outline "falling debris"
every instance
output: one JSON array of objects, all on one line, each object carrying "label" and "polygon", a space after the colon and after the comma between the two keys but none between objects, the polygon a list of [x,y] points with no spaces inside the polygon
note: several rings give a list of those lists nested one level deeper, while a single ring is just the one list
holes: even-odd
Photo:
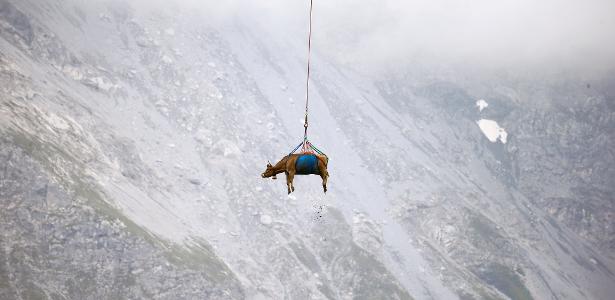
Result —
[{"label": "falling debris", "polygon": [[324,216],[324,211],[323,211],[326,206],[324,205],[314,205],[314,210],[315,208],[313,220],[316,221],[320,221]]}]

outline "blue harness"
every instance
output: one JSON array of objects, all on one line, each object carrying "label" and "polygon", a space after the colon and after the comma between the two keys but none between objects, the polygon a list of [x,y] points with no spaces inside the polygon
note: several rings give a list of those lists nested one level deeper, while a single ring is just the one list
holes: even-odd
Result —
[{"label": "blue harness", "polygon": [[318,169],[318,159],[316,155],[310,154],[303,154],[298,157],[295,166],[296,170],[296,174],[303,175],[314,174],[319,175],[320,173]]}]

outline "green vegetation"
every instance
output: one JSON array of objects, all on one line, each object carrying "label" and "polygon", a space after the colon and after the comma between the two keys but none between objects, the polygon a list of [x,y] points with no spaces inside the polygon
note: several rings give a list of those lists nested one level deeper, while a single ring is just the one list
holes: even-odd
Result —
[{"label": "green vegetation", "polygon": [[172,263],[195,270],[205,270],[207,279],[214,282],[234,281],[236,280],[232,272],[215,254],[207,242],[202,239],[194,239],[191,244],[185,247],[171,243],[165,242],[167,246],[165,255]]},{"label": "green vegetation", "polygon": [[[370,253],[359,246],[351,239],[351,228],[346,222],[342,214],[337,209],[329,208],[328,215],[330,219],[335,225],[327,227],[323,227],[322,230],[334,230],[325,234],[331,237],[330,242],[326,243],[323,248],[318,249],[321,260],[329,259],[329,255],[333,255],[330,261],[331,275],[336,282],[336,287],[342,287],[347,286],[353,292],[353,299],[413,299],[411,296],[398,281],[389,271],[382,262]],[[348,274],[354,274],[349,277]]]},{"label": "green vegetation", "polygon": [[486,266],[475,271],[476,275],[490,285],[494,286],[498,290],[512,299],[519,300],[528,300],[533,299],[532,295],[524,284],[522,278],[510,268],[504,265],[497,263],[491,263]]},{"label": "green vegetation", "polygon": [[68,150],[58,146],[51,142],[44,142],[35,136],[9,128],[7,134],[14,144],[19,147],[31,157],[40,163],[43,168],[65,189],[77,199],[81,199],[85,201],[100,214],[111,220],[117,220],[124,224],[128,232],[144,239],[153,246],[164,250],[165,255],[169,261],[177,265],[197,270],[204,270],[209,279],[216,282],[231,280],[236,280],[230,269],[215,255],[205,240],[194,240],[192,244],[185,247],[171,243],[151,233],[132,221],[108,202],[104,200],[103,193],[93,184],[86,181],[84,164],[78,161],[76,157],[70,154]]},{"label": "green vegetation", "polygon": [[492,224],[490,220],[485,217],[481,215],[473,215],[469,223],[470,227],[474,230],[476,234],[475,237],[484,241],[489,242],[502,237],[502,236]]},{"label": "green vegetation", "polygon": [[405,289],[401,288],[397,281],[388,271],[384,265],[370,254],[352,242],[349,254],[345,257],[341,263],[345,265],[346,269],[350,270],[354,268],[359,268],[356,272],[362,275],[353,277],[353,289],[354,299],[413,299]]}]

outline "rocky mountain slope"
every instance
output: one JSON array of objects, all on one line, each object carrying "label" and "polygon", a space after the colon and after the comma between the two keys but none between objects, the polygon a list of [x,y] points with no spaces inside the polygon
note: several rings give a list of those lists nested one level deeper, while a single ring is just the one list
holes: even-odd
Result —
[{"label": "rocky mountain slope", "polygon": [[[288,197],[283,182],[259,178],[267,160],[277,160],[301,140],[305,63],[305,40],[267,34],[266,29],[241,18],[220,22],[206,10],[113,1],[0,1],[0,263],[0,299],[180,298],[195,299],[609,299],[615,292],[613,203],[615,103],[613,76],[585,82],[570,79],[546,80],[500,76],[470,80],[448,74],[433,76],[403,69],[383,75],[357,73],[316,52],[312,86],[310,139],[330,156],[329,192],[323,196],[318,177],[300,177],[295,180],[296,192]],[[494,120],[507,135],[492,142],[478,120]],[[475,104],[481,98],[489,105],[480,109]]]}]

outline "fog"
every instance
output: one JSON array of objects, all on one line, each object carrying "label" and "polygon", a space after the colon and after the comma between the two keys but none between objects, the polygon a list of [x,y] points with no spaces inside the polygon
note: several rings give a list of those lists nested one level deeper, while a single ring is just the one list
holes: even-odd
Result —
[{"label": "fog", "polygon": [[[598,0],[582,1],[541,1],[521,0],[491,1],[487,0],[469,1],[459,1],[445,0],[414,2],[388,0],[384,1],[370,1],[369,5],[356,8],[349,0],[338,6],[330,4],[323,6],[327,34],[332,36],[338,34],[336,28],[359,37],[353,43],[344,45],[337,50],[347,53],[351,59],[380,63],[423,61],[428,63],[467,64],[497,67],[551,67],[592,69],[614,66],[615,60],[615,2]],[[350,10],[358,13],[348,14]]]},{"label": "fog", "polygon": [[[570,0],[503,0],[499,1],[485,0],[462,1],[448,0],[423,1],[379,0],[352,1],[348,0],[315,0],[314,4],[313,25],[313,43],[315,50],[321,54],[336,58],[338,62],[361,69],[369,69],[412,64],[421,64],[427,66],[467,66],[494,69],[536,69],[594,71],[614,69],[615,62],[615,2],[607,0],[574,1]],[[307,32],[309,0],[271,0],[263,1],[249,0],[217,1],[213,3],[184,0],[182,5],[191,9],[200,7],[210,20],[221,22],[250,22],[264,26],[273,35],[284,38],[305,40]]]}]

